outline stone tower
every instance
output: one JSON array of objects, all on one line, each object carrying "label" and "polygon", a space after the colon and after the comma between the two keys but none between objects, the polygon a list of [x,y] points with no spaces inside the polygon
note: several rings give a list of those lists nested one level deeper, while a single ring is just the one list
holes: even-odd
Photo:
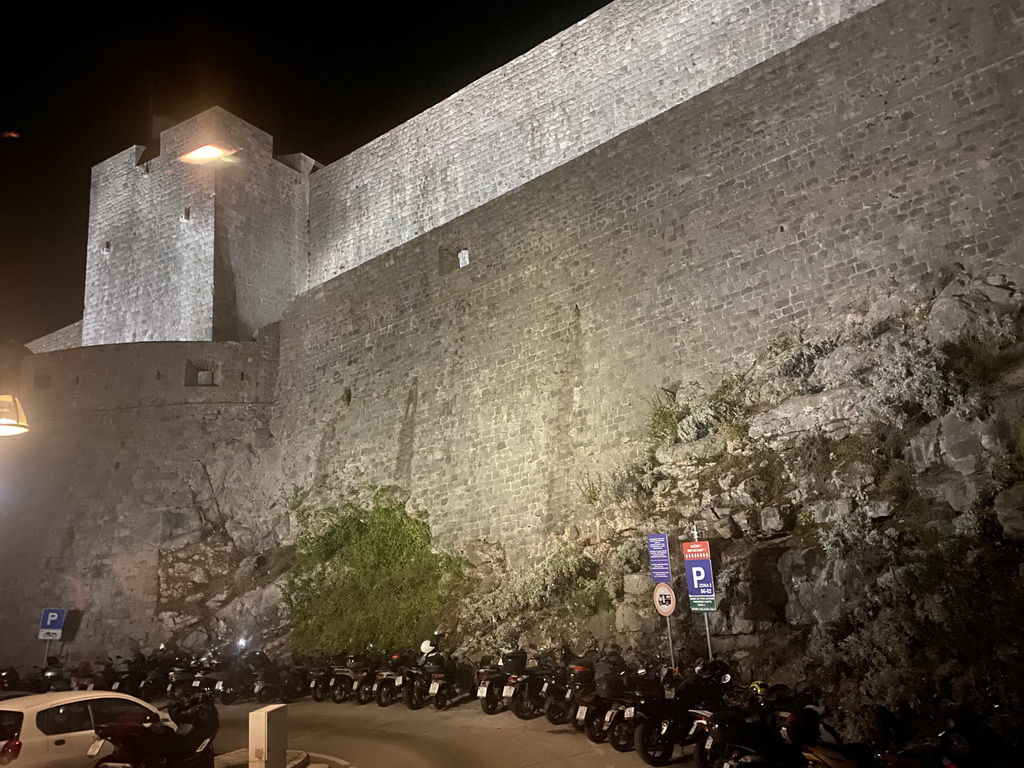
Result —
[{"label": "stone tower", "polygon": [[83,341],[84,346],[141,341],[248,341],[257,329],[280,318],[284,307],[305,283],[307,264],[309,174],[317,165],[302,154],[274,159],[271,136],[217,107],[162,132],[157,151],[136,145],[93,168],[89,225]]}]

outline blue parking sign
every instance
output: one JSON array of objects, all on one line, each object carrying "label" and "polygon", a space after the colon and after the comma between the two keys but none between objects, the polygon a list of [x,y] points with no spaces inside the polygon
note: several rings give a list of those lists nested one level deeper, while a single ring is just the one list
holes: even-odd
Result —
[{"label": "blue parking sign", "polygon": [[64,609],[56,609],[48,608],[43,610],[39,629],[54,630],[62,629],[66,613]]},{"label": "blue parking sign", "polygon": [[66,610],[62,609],[46,608],[42,612],[38,637],[42,640],[58,640],[62,638],[62,630],[65,619]]}]

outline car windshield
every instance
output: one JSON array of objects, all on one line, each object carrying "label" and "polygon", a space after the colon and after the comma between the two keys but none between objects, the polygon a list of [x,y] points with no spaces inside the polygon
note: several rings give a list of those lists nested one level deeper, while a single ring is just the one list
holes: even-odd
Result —
[{"label": "car windshield", "polygon": [[21,712],[0,710],[0,741],[6,741],[15,738],[19,735],[23,720],[23,716]]}]

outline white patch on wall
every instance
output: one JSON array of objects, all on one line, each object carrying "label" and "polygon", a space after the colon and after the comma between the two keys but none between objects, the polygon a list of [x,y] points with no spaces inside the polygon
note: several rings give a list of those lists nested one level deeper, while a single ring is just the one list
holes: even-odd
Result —
[{"label": "white patch on wall", "polygon": [[458,252],[458,265],[460,269],[469,265],[469,261],[470,253],[468,249],[463,249]]}]

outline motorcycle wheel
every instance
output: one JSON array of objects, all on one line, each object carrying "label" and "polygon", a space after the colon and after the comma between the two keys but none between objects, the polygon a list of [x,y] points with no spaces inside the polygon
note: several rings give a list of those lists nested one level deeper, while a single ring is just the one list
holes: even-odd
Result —
[{"label": "motorcycle wheel", "polygon": [[652,766],[664,766],[670,762],[674,751],[675,745],[672,739],[661,733],[661,720],[645,720],[636,727],[634,735],[634,746],[638,755],[643,762]]},{"label": "motorcycle wheel", "polygon": [[350,694],[349,687],[342,683],[334,686],[331,690],[331,698],[334,703],[341,703],[347,700]]},{"label": "motorcycle wheel", "polygon": [[522,720],[530,720],[535,718],[542,714],[543,710],[537,707],[527,693],[524,691],[512,699],[510,706],[511,712],[518,718]]},{"label": "motorcycle wheel", "polygon": [[273,689],[269,686],[260,689],[256,696],[257,702],[260,703],[267,703],[273,699]]},{"label": "motorcycle wheel", "polygon": [[235,691],[226,688],[219,693],[219,700],[222,705],[228,706],[236,702],[238,697]]},{"label": "motorcycle wheel", "polygon": [[634,749],[634,733],[636,726],[631,722],[621,719],[615,722],[608,732],[608,742],[616,751],[623,752],[628,752]]},{"label": "motorcycle wheel", "polygon": [[383,707],[389,706],[394,703],[397,697],[397,693],[394,684],[389,682],[386,682],[379,685],[378,689],[375,696],[378,706]]},{"label": "motorcycle wheel", "polygon": [[570,711],[571,710],[570,703],[561,697],[549,696],[546,701],[544,707],[544,714],[549,723],[556,725],[562,725],[568,722]]},{"label": "motorcycle wheel", "polygon": [[446,709],[449,705],[451,700],[449,692],[443,688],[433,697],[433,704],[435,709],[440,711]]},{"label": "motorcycle wheel", "polygon": [[374,698],[374,693],[372,689],[372,684],[368,683],[365,683],[360,685],[356,693],[356,702],[361,705],[369,704]]},{"label": "motorcycle wheel", "polygon": [[699,742],[694,749],[694,760],[697,768],[717,768],[727,756],[729,752],[729,746],[721,742],[713,742],[710,749],[705,748],[706,742]]},{"label": "motorcycle wheel", "polygon": [[492,686],[489,686],[485,696],[479,699],[482,711],[487,715],[495,715],[501,710],[502,700]]},{"label": "motorcycle wheel", "polygon": [[414,684],[407,687],[403,687],[402,694],[403,702],[408,709],[413,710],[417,710],[423,707],[426,702],[426,698],[420,690],[419,692]]},{"label": "motorcycle wheel", "polygon": [[608,731],[604,729],[604,717],[607,711],[599,708],[588,712],[583,726],[583,730],[588,739],[593,743],[598,744],[608,741],[609,735]]},{"label": "motorcycle wheel", "polygon": [[327,696],[327,687],[322,685],[318,684],[312,688],[312,699],[316,702],[321,702],[325,700]]}]

